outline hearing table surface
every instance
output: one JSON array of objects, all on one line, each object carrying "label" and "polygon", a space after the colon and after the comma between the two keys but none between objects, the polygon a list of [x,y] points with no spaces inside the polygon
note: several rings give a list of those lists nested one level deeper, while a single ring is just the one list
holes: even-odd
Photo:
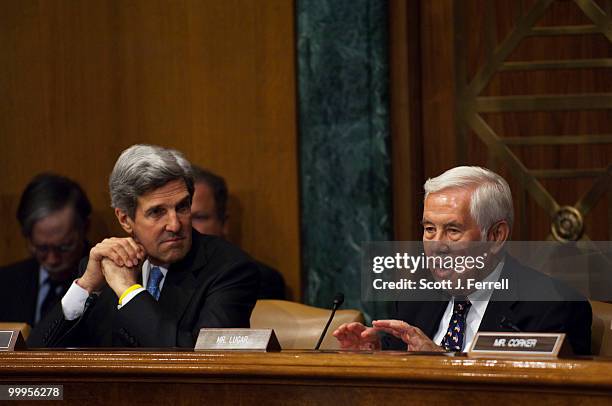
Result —
[{"label": "hearing table surface", "polygon": [[139,403],[200,404],[204,401],[217,404],[351,404],[418,403],[451,402],[470,403],[521,404],[536,401],[540,404],[571,404],[582,402],[609,404],[612,400],[612,358],[581,358],[546,360],[530,359],[478,359],[461,356],[413,354],[394,352],[285,351],[278,353],[236,352],[205,352],[157,350],[136,351],[128,350],[99,350],[32,350],[0,353],[0,385],[16,384],[23,385],[64,384],[64,402],[70,404],[132,404]]}]

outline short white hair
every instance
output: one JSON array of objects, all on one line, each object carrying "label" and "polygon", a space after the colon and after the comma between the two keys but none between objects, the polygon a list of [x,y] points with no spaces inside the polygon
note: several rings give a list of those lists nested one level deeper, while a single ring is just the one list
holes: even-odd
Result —
[{"label": "short white hair", "polygon": [[134,219],[137,205],[137,198],[148,192],[163,186],[173,180],[183,180],[191,198],[194,192],[193,177],[191,170],[191,165],[179,151],[154,145],[138,144],[130,147],[123,151],[116,162],[109,179],[109,187],[112,207],[121,209],[132,219]]},{"label": "short white hair", "polygon": [[514,217],[512,196],[508,183],[499,175],[485,168],[474,166],[460,166],[448,170],[437,177],[428,179],[424,184],[425,200],[430,193],[436,193],[446,189],[454,188],[473,189],[470,204],[470,214],[480,229],[484,239],[488,231],[495,223],[504,219],[512,229]]}]

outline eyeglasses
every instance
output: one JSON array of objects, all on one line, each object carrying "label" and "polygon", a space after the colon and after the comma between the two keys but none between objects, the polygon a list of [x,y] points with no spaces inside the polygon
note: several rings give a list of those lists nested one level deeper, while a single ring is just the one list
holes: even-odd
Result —
[{"label": "eyeglasses", "polygon": [[79,242],[77,241],[69,244],[55,245],[36,245],[32,244],[33,249],[35,253],[41,256],[45,256],[52,251],[58,254],[65,254],[73,252],[78,246]]}]

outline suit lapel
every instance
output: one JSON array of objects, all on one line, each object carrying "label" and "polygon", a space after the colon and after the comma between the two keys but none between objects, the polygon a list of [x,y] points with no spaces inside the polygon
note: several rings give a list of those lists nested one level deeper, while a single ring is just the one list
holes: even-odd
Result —
[{"label": "suit lapel", "polygon": [[515,301],[495,301],[491,300],[488,304],[484,315],[478,330],[481,331],[501,331],[510,330],[506,323],[514,324],[516,319],[513,308],[517,302]]},{"label": "suit lapel", "polygon": [[440,322],[446,309],[448,305],[448,300],[445,301],[425,302],[423,311],[419,313],[420,315],[419,325],[420,325],[423,332],[429,337],[433,339],[439,328]]},{"label": "suit lapel", "polygon": [[37,301],[39,289],[39,276],[40,268],[38,263],[34,260],[31,268],[28,273],[24,288],[22,292],[23,298],[22,318],[28,322],[32,326],[34,325]]},{"label": "suit lapel", "polygon": [[508,279],[509,283],[508,290],[495,290],[490,299],[478,331],[503,331],[512,330],[506,324],[510,323],[510,325],[514,324],[517,320],[513,309],[518,302],[519,298],[518,294],[520,290],[520,274],[512,270],[516,269],[514,260],[508,255],[506,255],[504,265],[499,280]]},{"label": "suit lapel", "polygon": [[448,304],[450,298],[445,292],[438,291],[428,293],[428,300],[424,300],[405,304],[405,310],[399,315],[401,319],[420,328],[427,336],[433,339],[439,327],[439,325]]},{"label": "suit lapel", "polygon": [[195,291],[195,278],[190,270],[181,271],[176,269],[171,268],[168,272],[164,285],[159,298],[159,303],[165,311],[176,317],[177,320],[180,320]]},{"label": "suit lapel", "polygon": [[171,265],[168,272],[159,298],[159,302],[163,309],[180,321],[196,289],[196,276],[206,264],[208,259],[206,258],[205,251],[198,235],[192,232],[192,247],[186,257],[176,263]]}]

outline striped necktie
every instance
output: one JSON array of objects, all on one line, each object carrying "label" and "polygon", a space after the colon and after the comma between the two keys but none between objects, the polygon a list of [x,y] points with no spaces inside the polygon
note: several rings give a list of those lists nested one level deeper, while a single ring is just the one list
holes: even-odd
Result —
[{"label": "striped necktie", "polygon": [[160,295],[160,283],[164,276],[159,267],[156,266],[151,268],[148,280],[147,286],[147,290],[155,300],[158,300]]},{"label": "striped necktie", "polygon": [[466,325],[467,325],[466,320],[467,314],[472,304],[467,300],[455,300],[454,303],[453,313],[450,320],[449,326],[445,335],[442,340],[441,345],[446,351],[453,351],[457,352],[462,351],[464,342]]}]

